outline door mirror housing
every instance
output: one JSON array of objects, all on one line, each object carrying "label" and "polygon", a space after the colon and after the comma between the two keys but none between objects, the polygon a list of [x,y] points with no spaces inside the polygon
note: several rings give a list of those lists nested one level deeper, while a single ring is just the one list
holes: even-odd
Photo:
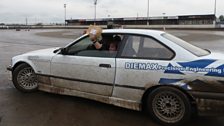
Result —
[{"label": "door mirror housing", "polygon": [[60,51],[61,49],[61,54],[64,55],[68,54],[67,53],[67,49],[65,48],[61,48]]},{"label": "door mirror housing", "polygon": [[57,49],[52,52],[55,53],[56,53],[60,50],[62,49],[60,48]]}]

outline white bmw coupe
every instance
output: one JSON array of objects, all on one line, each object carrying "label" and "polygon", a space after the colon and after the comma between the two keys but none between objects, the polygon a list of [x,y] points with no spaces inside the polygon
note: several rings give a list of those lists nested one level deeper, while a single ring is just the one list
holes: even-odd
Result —
[{"label": "white bmw coupe", "polygon": [[128,29],[103,30],[101,43],[107,47],[110,39],[115,36],[119,36],[120,40],[117,51],[111,51],[107,49],[99,50],[87,48],[93,44],[93,43],[86,34],[77,39],[70,44],[62,48],[54,48],[35,51],[16,56],[12,58],[12,63],[8,68],[12,73],[12,79],[15,86],[18,90],[25,92],[32,92],[38,90],[60,94],[76,96],[90,99],[134,110],[145,110],[157,121],[165,125],[180,125],[191,119],[192,113],[203,114],[212,109],[213,112],[219,112],[223,108],[224,92],[224,54],[220,53],[210,52],[209,50],[201,49],[167,33],[161,31]]}]

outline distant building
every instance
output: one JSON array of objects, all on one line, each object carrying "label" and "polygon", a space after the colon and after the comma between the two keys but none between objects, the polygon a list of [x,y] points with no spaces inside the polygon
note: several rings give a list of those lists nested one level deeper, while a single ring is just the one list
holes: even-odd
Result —
[{"label": "distant building", "polygon": [[8,29],[8,26],[3,23],[0,23],[0,29]]},{"label": "distant building", "polygon": [[213,14],[214,15],[191,15],[183,16],[179,16],[179,20],[178,21],[180,25],[198,25],[209,24],[213,24],[215,22],[216,18],[217,17]]},{"label": "distant building", "polygon": [[[214,14],[210,14],[206,15],[190,15],[172,16],[167,16],[155,17],[151,17],[147,21],[147,17],[137,17],[119,18],[100,18],[96,20],[96,24],[99,25],[107,25],[108,22],[112,22],[116,24],[125,25],[146,25],[149,20],[149,22],[150,25],[207,25],[212,24],[215,22],[216,18]],[[87,25],[94,24],[94,19],[69,19],[71,20],[66,20],[66,23],[69,25]]]}]

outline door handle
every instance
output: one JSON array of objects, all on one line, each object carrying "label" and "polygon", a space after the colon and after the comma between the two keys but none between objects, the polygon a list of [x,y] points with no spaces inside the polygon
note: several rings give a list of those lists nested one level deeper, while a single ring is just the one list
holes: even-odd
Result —
[{"label": "door handle", "polygon": [[111,68],[111,65],[109,64],[99,64],[99,67]]}]

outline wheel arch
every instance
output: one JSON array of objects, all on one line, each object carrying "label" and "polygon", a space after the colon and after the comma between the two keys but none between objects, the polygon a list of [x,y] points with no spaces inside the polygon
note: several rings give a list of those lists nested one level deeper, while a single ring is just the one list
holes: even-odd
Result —
[{"label": "wheel arch", "polygon": [[15,69],[16,68],[20,65],[22,64],[26,64],[33,68],[30,64],[24,61],[20,61],[18,62],[13,66],[12,71],[12,73]]},{"label": "wheel arch", "polygon": [[155,86],[149,87],[144,93],[141,100],[142,104],[142,110],[144,111],[146,108],[146,100],[149,94],[154,90],[161,87],[171,87],[179,90],[187,96],[190,101],[191,105],[196,109],[194,110],[197,114],[197,107],[195,98],[185,90],[178,86],[172,85],[157,85]]}]

